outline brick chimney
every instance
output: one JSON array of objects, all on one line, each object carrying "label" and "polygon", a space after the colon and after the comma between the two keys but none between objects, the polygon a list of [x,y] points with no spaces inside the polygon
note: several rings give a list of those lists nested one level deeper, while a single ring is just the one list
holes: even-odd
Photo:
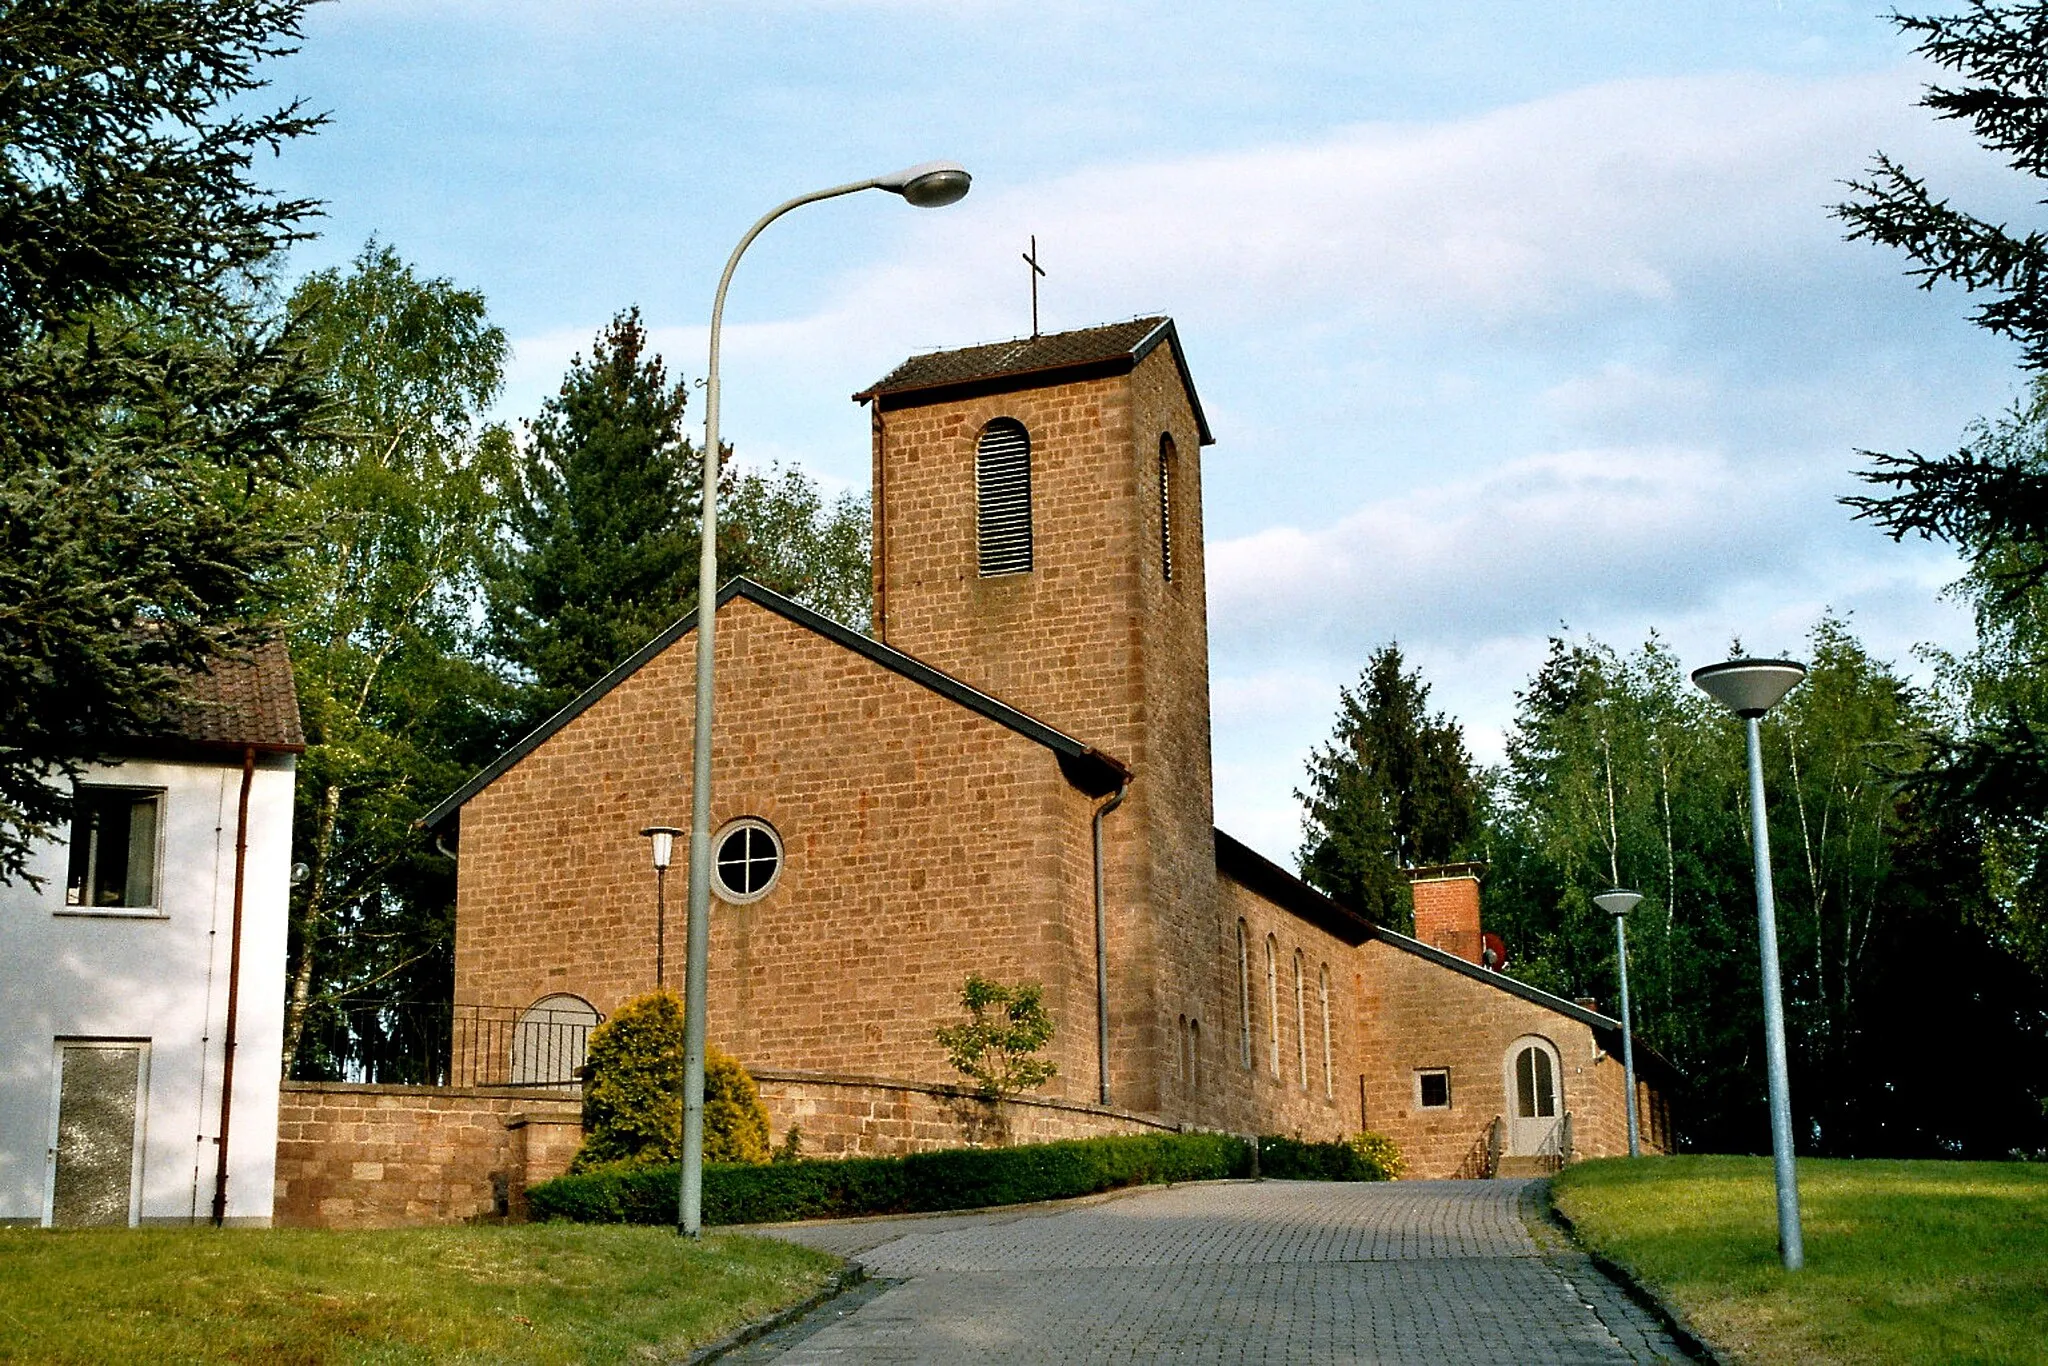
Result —
[{"label": "brick chimney", "polygon": [[1479,874],[1484,865],[1477,862],[1410,867],[1405,872],[1410,881],[1414,909],[1415,937],[1422,942],[1476,964],[1483,964]]}]

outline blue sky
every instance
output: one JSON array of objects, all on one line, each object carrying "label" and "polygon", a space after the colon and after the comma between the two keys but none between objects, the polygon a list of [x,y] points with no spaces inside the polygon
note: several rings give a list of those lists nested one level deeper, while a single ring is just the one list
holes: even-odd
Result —
[{"label": "blue sky", "polygon": [[1822,609],[1845,613],[1877,652],[1908,666],[1915,642],[1961,643],[1968,621],[1937,595],[1955,568],[1937,549],[1893,546],[1839,508],[1860,448],[1942,448],[2014,395],[2011,349],[1968,326],[1959,295],[1915,291],[1886,251],[1844,242],[1826,210],[1879,147],[1901,156],[1959,201],[2024,220],[2023,185],[1912,103],[1929,75],[1871,3],[1118,4],[821,0],[583,5],[343,0],[313,10],[303,53],[276,66],[276,87],[333,114],[333,126],[268,169],[274,185],[328,201],[322,239],[299,249],[299,270],[343,262],[374,232],[423,269],[482,290],[516,347],[502,412],[527,416],[613,311],[638,303],[674,367],[700,374],[710,294],[725,253],[756,215],[788,195],[935,157],[961,160],[977,177],[968,201],[932,214],[871,194],[810,208],[778,225],[749,253],[729,306],[725,430],[744,460],[797,462],[835,488],[867,480],[867,422],[846,397],[914,350],[992,340],[1030,330],[1023,247],[1038,235],[1047,330],[1165,311],[1177,317],[1218,444],[1205,453],[1219,823],[1283,860],[1295,852],[1301,765],[1370,649],[1396,637],[1489,760],[1548,635],[1564,629],[1628,646],[1658,631],[1690,662],[1720,658],[1728,641],[1792,652]]}]

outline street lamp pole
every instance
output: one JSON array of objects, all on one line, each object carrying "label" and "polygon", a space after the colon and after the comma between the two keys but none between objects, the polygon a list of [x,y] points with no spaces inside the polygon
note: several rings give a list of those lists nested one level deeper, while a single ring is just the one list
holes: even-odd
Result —
[{"label": "street lamp pole", "polygon": [[679,828],[667,826],[650,826],[639,833],[652,839],[653,862],[657,878],[657,940],[656,979],[657,991],[664,988],[665,940],[665,874],[672,860],[674,837],[686,833]]},{"label": "street lamp pole", "polygon": [[710,838],[717,563],[717,490],[720,460],[720,355],[722,319],[728,288],[741,256],[767,226],[785,214],[804,205],[869,189],[886,189],[918,207],[944,207],[964,197],[972,184],[968,172],[953,162],[930,162],[882,176],[820,190],[787,200],[759,218],[731,252],[716,289],[710,327],[702,475],[698,592],[686,958],[683,1146],[678,1199],[678,1233],[694,1238],[701,1234],[702,1132],[711,857]]},{"label": "street lamp pole", "polygon": [[1593,899],[1598,906],[1613,916],[1616,928],[1623,1035],[1628,1149],[1630,1158],[1640,1157],[1639,1128],[1636,1075],[1633,1058],[1632,1021],[1627,972],[1627,951],[1625,925],[1627,915],[1642,899],[1641,893],[1617,888],[1596,895]]},{"label": "street lamp pole", "polygon": [[1800,1270],[1804,1261],[1791,1109],[1760,737],[1760,719],[1805,676],[1804,666],[1788,660],[1738,659],[1693,671],[1693,682],[1745,720],[1751,831],[1766,1035],[1766,1056],[1781,1260],[1785,1270]]}]

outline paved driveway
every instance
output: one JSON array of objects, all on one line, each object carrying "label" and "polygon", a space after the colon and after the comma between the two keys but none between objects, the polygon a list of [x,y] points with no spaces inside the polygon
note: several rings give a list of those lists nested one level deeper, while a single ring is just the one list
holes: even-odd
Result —
[{"label": "paved driveway", "polygon": [[1148,1190],[1104,1201],[1018,1212],[805,1227],[776,1233],[861,1260],[882,1285],[841,1300],[728,1360],[782,1363],[1166,1362],[1591,1364],[1690,1360],[1665,1333],[1582,1256],[1555,1245],[1540,1248],[1524,1218],[1535,1210],[1534,1182],[1347,1183],[1206,1183]]}]

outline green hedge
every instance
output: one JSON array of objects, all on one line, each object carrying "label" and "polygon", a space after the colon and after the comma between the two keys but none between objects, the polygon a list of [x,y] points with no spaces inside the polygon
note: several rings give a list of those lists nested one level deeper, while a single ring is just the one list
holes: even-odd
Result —
[{"label": "green hedge", "polygon": [[[899,1157],[811,1160],[765,1165],[707,1165],[703,1175],[703,1217],[707,1225],[777,1222],[809,1218],[964,1209],[1080,1196],[1129,1185],[1243,1176],[1250,1173],[1250,1145],[1241,1138],[1217,1134],[1162,1134],[1080,1140],[994,1149],[957,1149]],[[527,1193],[534,1218],[603,1223],[668,1224],[676,1218],[677,1167],[664,1165],[599,1169],[534,1185]]]},{"label": "green hedge", "polygon": [[1345,1181],[1381,1181],[1398,1174],[1400,1159],[1390,1144],[1350,1142],[1307,1142],[1283,1136],[1270,1135],[1259,1138],[1259,1173],[1264,1177],[1278,1179]]}]

